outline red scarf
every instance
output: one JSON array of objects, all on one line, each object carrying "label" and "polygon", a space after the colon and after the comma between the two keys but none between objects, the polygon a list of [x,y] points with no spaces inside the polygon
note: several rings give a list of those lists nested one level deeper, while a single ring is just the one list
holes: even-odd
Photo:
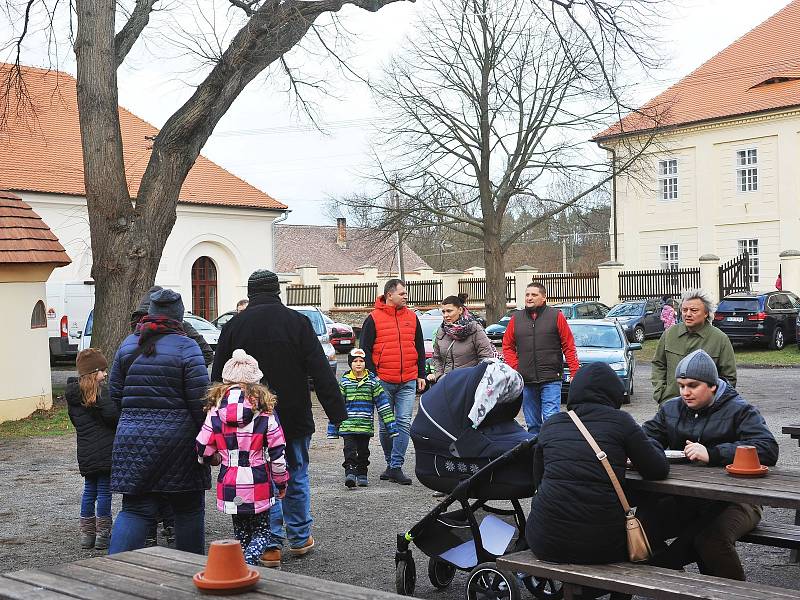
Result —
[{"label": "red scarf", "polygon": [[164,316],[156,315],[147,315],[142,318],[136,327],[136,332],[139,336],[138,344],[144,348],[143,353],[147,356],[152,355],[155,349],[154,337],[169,334],[186,335],[181,322]]}]

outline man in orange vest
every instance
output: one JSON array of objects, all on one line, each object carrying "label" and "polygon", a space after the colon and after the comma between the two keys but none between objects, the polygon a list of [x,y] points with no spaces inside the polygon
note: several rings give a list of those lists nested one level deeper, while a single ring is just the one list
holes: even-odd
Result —
[{"label": "man in orange vest", "polygon": [[401,279],[391,279],[385,285],[383,295],[376,300],[374,309],[364,322],[361,333],[360,346],[365,352],[367,369],[377,375],[390,400],[400,434],[394,438],[390,438],[383,423],[379,422],[381,443],[388,468],[380,476],[380,480],[388,480],[403,485],[410,485],[412,481],[402,470],[409,439],[411,419],[416,393],[423,390],[425,385],[425,352],[423,336],[420,324],[415,314],[407,308],[407,291]]}]

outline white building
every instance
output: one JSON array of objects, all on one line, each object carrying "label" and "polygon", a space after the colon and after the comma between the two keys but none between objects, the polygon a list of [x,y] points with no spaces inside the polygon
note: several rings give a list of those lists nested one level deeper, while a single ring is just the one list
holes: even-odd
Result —
[{"label": "white building", "polygon": [[716,255],[724,262],[747,250],[751,260],[752,289],[772,290],[778,273],[780,252],[800,249],[800,64],[796,35],[800,28],[800,1],[796,0],[731,45],[650,102],[595,138],[602,147],[614,150],[619,158],[626,156],[625,142],[638,142],[655,134],[655,142],[634,171],[616,178],[615,220],[612,216],[612,236],[616,233],[617,261],[625,264],[625,269],[659,269],[697,266],[702,255]]},{"label": "white building", "polygon": [[[197,314],[209,319],[235,307],[236,302],[246,295],[246,282],[250,273],[258,268],[273,268],[273,223],[286,212],[287,207],[200,155],[191,170],[180,193],[175,226],[166,244],[156,278],[157,284],[181,291],[187,307]],[[66,249],[72,264],[54,270],[48,282],[48,304],[52,294],[58,295],[59,283],[89,282],[92,259],[84,186],[75,79],[64,73],[25,68],[24,79],[34,107],[20,115],[11,109],[8,122],[0,134],[0,188],[16,193],[47,223]],[[120,118],[129,188],[134,198],[150,154],[152,137],[158,133],[157,129],[120,107]],[[48,320],[58,323],[62,317],[59,307],[48,305]],[[70,329],[84,327],[80,315],[68,315]]]}]

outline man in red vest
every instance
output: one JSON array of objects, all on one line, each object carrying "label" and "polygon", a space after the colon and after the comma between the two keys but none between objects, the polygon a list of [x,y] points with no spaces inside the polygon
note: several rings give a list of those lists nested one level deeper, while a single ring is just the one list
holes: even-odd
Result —
[{"label": "man in red vest", "polygon": [[411,419],[416,393],[423,390],[425,385],[425,352],[423,336],[420,324],[415,314],[407,308],[407,291],[401,279],[391,279],[385,284],[383,296],[377,298],[374,309],[363,323],[359,346],[365,351],[367,369],[376,374],[389,397],[398,427],[399,436],[390,438],[383,423],[379,419],[380,439],[387,465],[386,471],[380,475],[380,480],[387,480],[404,485],[410,485],[412,481],[402,470],[409,439]]},{"label": "man in red vest", "polygon": [[522,375],[525,385],[523,389],[523,412],[529,432],[538,435],[541,425],[546,419],[559,411],[563,372],[563,356],[567,362],[571,378],[578,372],[579,364],[573,335],[563,314],[557,309],[547,306],[546,288],[541,282],[531,282],[525,290],[525,307],[514,312],[503,337],[503,351],[505,361]]}]

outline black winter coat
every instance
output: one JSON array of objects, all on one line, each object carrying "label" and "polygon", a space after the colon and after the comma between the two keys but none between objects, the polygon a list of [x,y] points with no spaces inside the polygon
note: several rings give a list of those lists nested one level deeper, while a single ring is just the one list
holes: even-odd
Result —
[{"label": "black winter coat", "polygon": [[[531,549],[537,557],[546,561],[586,564],[601,564],[627,560],[625,514],[606,471],[567,413],[561,412],[544,422],[534,452],[534,479],[538,486],[526,527],[526,537]],[[570,387],[569,405],[577,414],[608,458],[618,479],[624,486],[626,458],[630,458],[635,468],[647,479],[663,479],[668,475],[669,465],[659,444],[648,438],[629,414],[618,409],[623,397],[623,387],[615,373],[604,364],[595,363],[580,369]]]},{"label": "black winter coat", "polygon": [[735,388],[721,381],[717,396],[712,404],[698,411],[688,408],[680,397],[662,403],[656,416],[642,425],[647,435],[656,440],[666,449],[683,450],[687,440],[700,443],[707,448],[709,455],[709,466],[724,466],[732,463],[738,445],[751,445],[756,447],[762,465],[775,465],[778,458],[778,445],[759,411],[739,395]]},{"label": "black winter coat", "polygon": [[87,407],[83,405],[78,378],[68,378],[65,394],[69,417],[76,430],[77,438],[77,457],[80,474],[84,477],[97,474],[110,474],[111,470],[112,451],[116,427],[119,417],[119,410],[116,404],[111,401],[107,387],[102,385],[95,406]]},{"label": "black winter coat", "polygon": [[252,298],[246,310],[236,315],[225,324],[220,335],[212,369],[212,381],[222,381],[222,370],[235,349],[241,348],[256,359],[264,376],[262,382],[274,391],[277,397],[276,409],[287,440],[310,436],[315,431],[308,380],[309,375],[313,380],[316,394],[330,422],[338,424],[347,418],[347,413],[337,380],[333,374],[309,319],[300,313],[283,305],[277,296],[260,296]]}]

